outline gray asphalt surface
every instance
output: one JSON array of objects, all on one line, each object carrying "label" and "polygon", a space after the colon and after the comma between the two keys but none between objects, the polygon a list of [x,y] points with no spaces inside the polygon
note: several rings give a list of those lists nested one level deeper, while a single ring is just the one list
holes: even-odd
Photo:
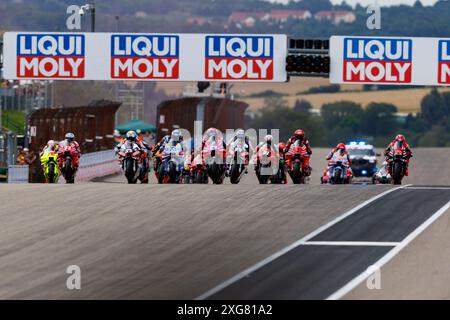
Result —
[{"label": "gray asphalt surface", "polygon": [[[208,298],[212,299],[325,299],[363,272],[386,253],[394,247],[375,245],[362,247],[354,245],[344,247],[325,245],[301,245]],[[366,206],[315,236],[310,241],[324,241],[328,242],[343,241],[353,241],[400,242],[438,210],[450,201],[450,189],[444,190],[401,189],[388,194]]]},{"label": "gray asphalt surface", "polygon": [[[0,224],[2,228],[0,235],[0,299],[7,299],[189,299],[194,298],[304,236],[362,202],[392,187],[364,185],[342,186],[319,186],[318,179],[326,163],[324,157],[327,150],[316,150],[312,159],[313,173],[311,185],[259,186],[250,172],[239,185],[125,185],[123,175],[109,177],[102,182],[70,185],[12,185],[0,184]],[[405,183],[444,184],[450,174],[447,164],[449,149],[431,151],[434,161],[423,171],[429,151],[417,150],[410,174]],[[65,272],[69,265],[79,265],[82,273],[82,290],[69,292],[65,285],[68,276]],[[316,260],[310,262],[321,268],[319,261],[328,261],[322,249],[317,248]],[[361,251],[342,248],[342,256],[356,257]],[[381,253],[364,254],[367,263]],[[344,277],[343,270],[335,277]],[[309,291],[314,298],[319,294]],[[356,270],[349,270],[347,274],[353,274]]]}]

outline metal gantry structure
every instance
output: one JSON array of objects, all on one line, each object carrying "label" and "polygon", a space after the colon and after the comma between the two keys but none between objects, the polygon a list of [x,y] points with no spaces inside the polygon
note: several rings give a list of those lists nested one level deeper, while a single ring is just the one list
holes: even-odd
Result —
[{"label": "metal gantry structure", "polygon": [[329,77],[330,69],[329,39],[309,39],[289,38],[288,53],[286,60],[286,70],[289,77]]}]

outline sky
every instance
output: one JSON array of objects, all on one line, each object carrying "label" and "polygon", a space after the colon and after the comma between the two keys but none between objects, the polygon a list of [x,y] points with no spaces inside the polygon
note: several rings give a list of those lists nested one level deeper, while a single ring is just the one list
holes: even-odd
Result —
[{"label": "sky", "polygon": [[[416,0],[346,0],[347,3],[351,5],[356,5],[354,4],[359,3],[364,6],[378,2],[379,5],[384,6],[403,4],[407,4],[410,5],[414,4]],[[422,4],[425,5],[432,5],[438,1],[439,0],[421,0]],[[286,3],[290,0],[269,0],[271,2]],[[331,0],[332,3],[336,4],[340,4],[343,0]]]}]

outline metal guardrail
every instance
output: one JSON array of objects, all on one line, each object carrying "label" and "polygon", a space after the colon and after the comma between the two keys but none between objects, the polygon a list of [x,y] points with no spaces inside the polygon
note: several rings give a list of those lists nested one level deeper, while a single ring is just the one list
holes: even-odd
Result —
[{"label": "metal guardrail", "polygon": [[102,151],[84,154],[80,157],[80,168],[92,166],[102,164],[108,162],[115,161],[116,159],[115,155],[114,150],[104,150],[106,151]]},{"label": "metal guardrail", "polygon": [[[79,170],[76,177],[76,182],[90,181],[90,180],[101,177],[114,174],[121,172],[121,170],[114,152],[114,150],[107,150],[91,153],[83,154],[80,159],[80,165]],[[59,180],[62,181],[63,179]]]}]

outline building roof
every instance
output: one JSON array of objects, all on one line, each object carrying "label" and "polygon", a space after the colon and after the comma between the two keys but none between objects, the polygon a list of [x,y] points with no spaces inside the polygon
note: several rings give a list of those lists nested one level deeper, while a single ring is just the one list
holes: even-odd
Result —
[{"label": "building roof", "polygon": [[309,11],[303,10],[272,10],[270,14],[270,18],[275,19],[287,19],[290,17],[299,17],[303,18],[305,15],[309,14]]}]

